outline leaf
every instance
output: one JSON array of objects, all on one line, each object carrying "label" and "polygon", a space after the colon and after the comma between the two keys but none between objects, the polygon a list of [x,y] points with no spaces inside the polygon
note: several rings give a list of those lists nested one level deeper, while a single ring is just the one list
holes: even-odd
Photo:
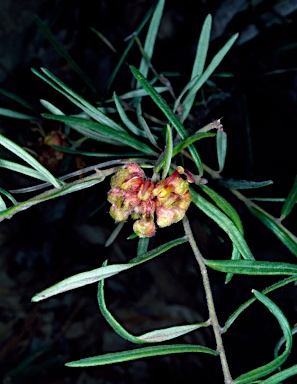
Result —
[{"label": "leaf", "polygon": [[[232,244],[232,255],[231,260],[240,260],[241,256],[240,253],[234,244]],[[225,284],[229,283],[231,280],[233,276],[233,274],[231,273],[227,273],[225,281]]]},{"label": "leaf", "polygon": [[225,160],[227,151],[227,135],[224,131],[218,130],[216,137],[217,156],[218,160],[219,167],[219,171],[220,173],[223,169],[225,164]]},{"label": "leaf", "polygon": [[8,169],[12,171],[20,173],[24,175],[28,176],[44,181],[48,181],[48,178],[43,176],[42,174],[34,169],[30,168],[14,162],[2,159],[0,159],[0,168],[3,168]]},{"label": "leaf", "polygon": [[116,106],[118,112],[122,121],[129,130],[136,135],[144,137],[146,137],[145,132],[144,132],[137,127],[128,117],[126,114],[124,109],[120,101],[115,92],[114,92],[113,96]]},{"label": "leaf", "polygon": [[273,181],[270,180],[266,181],[258,182],[243,180],[223,179],[217,180],[220,185],[226,188],[233,189],[244,189],[259,188],[267,186],[273,184]]},{"label": "leaf", "polygon": [[217,352],[209,348],[201,346],[188,344],[174,344],[172,345],[166,345],[145,347],[127,351],[121,352],[110,353],[102,355],[87,358],[67,363],[65,365],[69,367],[82,367],[103,365],[127,361],[134,360],[147,357],[155,356],[172,354],[177,353],[204,353],[211,354],[215,356],[217,355]]},{"label": "leaf", "polygon": [[[130,39],[129,43],[120,59],[116,67],[111,75],[109,80],[108,82],[107,89],[109,90],[113,81],[117,74],[126,57],[133,45],[135,41],[134,39]],[[137,37],[149,19],[155,8],[155,5],[150,8],[150,9],[145,16],[143,20],[139,26],[134,33]]]},{"label": "leaf", "polygon": [[[253,303],[256,301],[256,298],[252,298],[240,306],[228,319],[225,324],[225,325],[222,330],[223,333],[227,331],[227,330],[233,323],[241,313]],[[290,277],[280,281],[270,286],[262,291],[262,294],[266,294],[284,286],[297,280],[297,275]]]},{"label": "leaf", "polygon": [[49,71],[45,68],[41,68],[41,70],[44,74],[41,73],[34,69],[32,69],[32,72],[52,87],[71,101],[71,102],[77,106],[88,115],[100,123],[106,125],[115,129],[119,131],[125,131],[123,128],[92,105],[66,85]]},{"label": "leaf", "polygon": [[99,152],[101,153],[77,150],[72,148],[63,147],[56,145],[51,145],[51,147],[59,151],[67,153],[76,155],[80,155],[94,157],[113,157],[111,158],[118,157],[123,157],[127,158],[131,157],[135,157],[139,156],[139,152],[137,153],[105,153]]},{"label": "leaf", "polygon": [[[136,89],[138,90],[133,90],[119,96],[119,99],[122,100],[133,98],[143,97],[148,96],[148,93],[143,89]],[[154,87],[157,93],[162,93],[168,91],[168,87],[164,86]],[[112,101],[112,99],[111,99],[109,100],[108,100],[105,102]]]},{"label": "leaf", "polygon": [[150,238],[148,237],[146,238],[139,238],[138,242],[137,251],[137,256],[141,255],[146,254],[148,249],[149,243]]},{"label": "leaf", "polygon": [[0,196],[0,211],[5,210],[6,209],[6,205],[1,195]]},{"label": "leaf", "polygon": [[[130,68],[135,78],[139,81],[142,86],[148,93],[152,99],[162,111],[176,130],[182,139],[186,139],[188,135],[185,129],[171,109],[169,107],[166,102],[155,90],[143,75],[134,67],[130,65]],[[200,174],[204,173],[203,172],[203,168],[201,160],[198,153],[196,149],[193,145],[190,145],[189,148],[191,154]]]},{"label": "leaf", "polygon": [[187,118],[193,104],[195,98],[198,91],[202,86],[208,79],[221,62],[232,46],[236,40],[239,34],[236,34],[231,37],[223,47],[214,57],[202,75],[198,78],[196,83],[191,89],[187,95],[183,103],[184,109],[183,107],[182,120],[183,122]]},{"label": "leaf", "polygon": [[288,195],[282,208],[280,221],[281,220],[282,220],[286,217],[287,217],[296,203],[297,201],[297,177],[296,175],[295,180],[293,186]]},{"label": "leaf", "polygon": [[116,320],[107,308],[105,301],[104,294],[104,280],[101,280],[98,285],[98,292],[97,297],[100,310],[105,319],[117,334],[119,334],[123,338],[133,343],[139,344],[161,342],[169,340],[183,335],[203,327],[209,326],[209,323],[192,324],[190,325],[169,327],[164,329],[160,329],[146,333],[142,335],[138,336],[133,335],[123,328],[121,324]]},{"label": "leaf", "polygon": [[215,270],[222,272],[239,274],[250,275],[259,275],[257,276],[266,275],[292,275],[297,274],[297,265],[288,263],[280,262],[259,261],[251,260],[205,260],[206,265]]},{"label": "leaf", "polygon": [[[4,188],[0,188],[0,194],[2,194],[8,198],[14,205],[18,204],[17,202],[11,194],[3,189]],[[4,206],[5,204],[3,200]],[[5,208],[2,209],[6,209],[6,205]]]},{"label": "leaf", "polygon": [[50,30],[46,25],[39,17],[35,15],[34,19],[39,28],[59,54],[63,57],[65,58],[65,59],[73,70],[80,76],[85,83],[92,91],[96,93],[96,89],[88,77],[77,64],[72,58],[62,45],[59,40],[57,40]]},{"label": "leaf", "polygon": [[205,199],[192,188],[190,188],[193,203],[220,226],[227,234],[232,242],[234,243],[238,250],[240,252],[244,259],[255,260],[244,238],[239,230],[236,226],[228,217],[212,204]]},{"label": "leaf", "polygon": [[253,381],[259,378],[267,375],[279,368],[286,360],[290,353],[292,346],[292,335],[289,323],[285,316],[278,306],[271,300],[261,293],[255,290],[253,290],[254,295],[260,302],[266,306],[275,317],[279,323],[280,326],[286,339],[286,346],[285,350],[282,355],[281,355],[269,363],[265,365],[255,369],[240,376],[234,380],[234,384],[249,384]]},{"label": "leaf", "polygon": [[[166,0],[159,0],[153,13],[151,21],[148,30],[144,46],[144,50],[149,61],[151,61],[154,50],[155,43],[157,35],[163,12],[165,1]],[[148,72],[149,68],[149,64],[146,59],[145,57],[142,57],[140,65],[139,70],[144,76],[145,77],[147,77]]]},{"label": "leaf", "polygon": [[1,94],[15,101],[28,109],[32,110],[30,111],[35,111],[34,107],[32,105],[22,98],[2,88],[0,88],[0,94]]},{"label": "leaf", "polygon": [[8,109],[4,108],[0,108],[0,115],[7,117],[18,119],[31,120],[35,120],[36,118],[36,117],[29,115],[18,112]]},{"label": "leaf", "polygon": [[229,216],[229,217],[233,222],[243,236],[244,232],[241,220],[237,212],[232,206],[229,202],[216,192],[209,187],[205,185],[199,184],[200,188],[208,195],[225,214]]},{"label": "leaf", "polygon": [[264,381],[263,384],[279,384],[284,380],[292,376],[297,374],[297,365],[295,365],[293,366],[275,374]]},{"label": "leaf", "polygon": [[[279,352],[284,343],[285,343],[286,339],[283,335],[277,344],[274,351],[274,356],[276,359],[279,355]],[[295,325],[291,330],[292,335],[296,334],[297,332],[297,328]]]},{"label": "leaf", "polygon": [[[195,83],[190,87],[192,88],[197,82],[203,73],[209,46],[210,37],[212,22],[212,18],[210,14],[206,18],[202,27],[199,39],[191,76],[191,80],[196,79]],[[190,98],[185,99],[183,104],[183,108],[185,108],[189,111],[191,110],[198,88],[194,95]]]},{"label": "leaf", "polygon": [[188,241],[185,237],[168,242],[150,251],[131,260],[128,264],[124,264],[112,265],[99,268],[72,276],[37,294],[32,298],[32,302],[37,302],[60,293],[64,292],[99,281],[106,278],[117,274],[121,272],[143,263],[161,254],[175,246],[183,243]]},{"label": "leaf", "polygon": [[166,146],[164,156],[164,163],[162,175],[162,180],[165,180],[169,171],[171,164],[172,157],[173,153],[173,144],[172,131],[169,125],[167,123],[166,130]]},{"label": "leaf", "polygon": [[53,114],[56,115],[65,115],[62,111],[49,102],[43,99],[40,99],[40,103],[49,111]]},{"label": "leaf", "polygon": [[1,212],[0,213],[0,222],[6,219],[10,219],[14,215],[19,212],[27,209],[36,204],[58,197],[81,190],[92,186],[104,180],[103,176],[100,180],[101,176],[96,174],[74,182],[62,185],[58,188],[54,188],[26,201],[20,203]]},{"label": "leaf", "polygon": [[43,114],[43,117],[49,119],[63,122],[68,125],[76,129],[80,127],[84,128],[87,136],[94,136],[91,138],[95,138],[97,133],[99,134],[98,139],[107,142],[117,145],[126,145],[138,150],[146,154],[152,155],[156,155],[158,154],[145,144],[129,135],[128,133],[116,131],[115,129],[93,121],[71,116],[60,116],[47,114]]},{"label": "leaf", "polygon": [[45,168],[27,152],[15,143],[0,134],[0,145],[2,145],[6,148],[31,166],[38,172],[49,182],[58,188],[60,186],[60,182]]},{"label": "leaf", "polygon": [[160,148],[159,148],[156,140],[154,135],[152,134],[150,129],[144,118],[141,116],[139,116],[139,122],[142,127],[146,133],[146,135],[149,140],[152,144],[153,146],[160,150]]},{"label": "leaf", "polygon": [[297,257],[297,237],[295,236],[276,219],[268,213],[259,207],[248,205],[248,207],[252,214],[256,216],[262,223],[274,233],[291,252]]}]

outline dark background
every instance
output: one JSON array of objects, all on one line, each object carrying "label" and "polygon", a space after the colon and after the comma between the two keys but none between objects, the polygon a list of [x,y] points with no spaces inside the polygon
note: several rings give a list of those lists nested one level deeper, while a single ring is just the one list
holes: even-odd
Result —
[{"label": "dark background", "polygon": [[[109,217],[106,196],[109,180],[100,185],[32,208],[0,224],[0,293],[0,368],[3,383],[147,383],[223,383],[219,360],[212,356],[188,354],[154,358],[96,368],[74,369],[64,367],[65,362],[108,352],[130,349],[132,345],[114,334],[100,314],[96,300],[96,284],[36,304],[29,302],[35,293],[72,274],[99,267],[106,258],[115,263],[125,262],[136,255],[137,240],[125,240],[131,233],[131,223],[126,224],[116,243],[106,249],[104,243],[114,228],[113,220]],[[259,190],[246,192],[247,196],[286,197],[296,176],[296,89],[296,47],[297,1],[235,1],[199,1],[167,1],[152,62],[158,72],[180,72],[180,77],[169,77],[177,95],[188,81],[202,24],[208,12],[214,17],[208,62],[233,33],[240,32],[240,37],[204,89],[203,100],[201,92],[188,124],[193,131],[221,116],[228,138],[228,152],[223,177],[258,181],[273,180],[273,185]],[[77,1],[0,1],[0,86],[26,99],[40,112],[44,111],[38,99],[46,99],[70,114],[76,111],[71,104],[31,73],[30,68],[46,67],[92,103],[111,97],[114,90],[119,94],[130,91],[132,79],[127,64],[139,66],[140,56],[137,49],[132,50],[111,88],[107,90],[108,80],[126,46],[123,39],[135,31],[154,1]],[[199,271],[189,247],[184,245],[143,266],[119,275],[106,281],[106,297],[109,308],[131,332],[137,335],[161,327],[206,321],[207,314]],[[277,322],[265,308],[255,304],[237,320],[224,337],[227,355],[233,377],[271,361],[274,347],[282,334]],[[93,158],[67,156],[53,163],[49,160],[58,155],[43,144],[35,122],[4,118],[0,119],[0,132],[34,151],[38,159],[51,166],[55,175],[99,162]],[[228,285],[224,285],[224,275],[209,271],[220,323],[224,324],[229,315],[242,303],[251,297],[251,289],[262,289],[281,279],[276,278],[236,276]],[[244,225],[246,238],[256,259],[295,262],[295,257],[230,194],[218,188],[209,179],[209,184],[225,196],[239,212]],[[194,207],[189,214],[198,245],[206,258],[230,258],[231,247],[226,235]],[[39,30],[32,16],[37,14],[47,25],[89,77],[97,89],[97,94],[90,91]],[[296,323],[296,299],[294,284],[275,292],[270,296],[284,312],[292,326]],[[195,343],[215,348],[212,332],[205,329],[178,339],[179,343]],[[160,231],[151,241],[151,248],[184,234],[180,223]],[[1,187],[11,189],[29,185],[29,180],[17,175],[12,177],[8,171],[1,170]],[[213,140],[197,144],[205,163],[216,169],[216,156]],[[27,113],[25,109],[7,97],[0,96],[0,107]],[[110,40],[117,50],[115,55],[89,28],[94,27]],[[263,207],[276,216],[280,215],[281,203],[262,203]],[[284,224],[296,234],[296,212],[295,208]],[[39,119],[39,123],[47,133],[59,127]],[[284,368],[297,363],[295,348]],[[86,150],[106,150],[92,144]],[[1,156],[9,157],[4,150]],[[293,378],[285,382],[296,382]]]}]

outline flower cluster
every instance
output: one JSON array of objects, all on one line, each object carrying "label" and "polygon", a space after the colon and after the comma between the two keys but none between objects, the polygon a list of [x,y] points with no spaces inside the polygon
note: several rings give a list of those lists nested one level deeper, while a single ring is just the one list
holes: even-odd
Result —
[{"label": "flower cluster", "polygon": [[[155,213],[158,227],[166,227],[181,220],[189,206],[191,201],[191,196],[189,190],[189,182],[193,181],[190,175],[182,167],[178,167],[168,178],[155,184],[151,180],[146,178],[142,169],[136,163],[130,163],[119,170],[111,179],[111,189],[108,194],[108,201],[112,204],[110,210],[110,214],[116,222],[126,221],[130,215],[135,221],[133,228],[134,232],[140,237],[150,237],[154,235],[156,231],[154,220]],[[186,180],[181,177],[180,174],[186,174],[187,178]]]}]

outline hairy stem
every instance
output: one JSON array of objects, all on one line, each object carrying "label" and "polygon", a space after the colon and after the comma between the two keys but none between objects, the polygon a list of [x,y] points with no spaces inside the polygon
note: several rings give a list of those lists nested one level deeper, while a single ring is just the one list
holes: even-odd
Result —
[{"label": "hairy stem", "polygon": [[213,297],[208,276],[207,269],[205,264],[204,259],[196,243],[188,220],[185,215],[183,222],[185,233],[190,244],[194,254],[199,266],[201,273],[206,296],[207,305],[209,313],[210,322],[213,328],[216,342],[216,346],[221,362],[224,379],[225,384],[229,384],[233,383],[229,368],[221,335],[221,328],[218,321],[214,304]]}]

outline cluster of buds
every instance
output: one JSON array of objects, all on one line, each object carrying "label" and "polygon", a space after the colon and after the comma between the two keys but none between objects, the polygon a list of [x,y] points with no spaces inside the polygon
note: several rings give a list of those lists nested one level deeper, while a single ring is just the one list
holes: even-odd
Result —
[{"label": "cluster of buds", "polygon": [[[112,204],[110,210],[110,214],[116,222],[126,221],[130,215],[135,221],[133,228],[134,232],[140,237],[150,237],[154,235],[156,231],[154,219],[156,214],[156,222],[159,227],[166,227],[181,220],[189,206],[191,201],[191,196],[189,190],[189,182],[193,182],[192,176],[181,167],[178,167],[168,178],[155,184],[151,179],[147,179],[142,169],[136,163],[130,163],[119,170],[111,179],[111,189],[108,194],[108,201]],[[180,174],[186,174],[186,179],[181,178]]]}]

